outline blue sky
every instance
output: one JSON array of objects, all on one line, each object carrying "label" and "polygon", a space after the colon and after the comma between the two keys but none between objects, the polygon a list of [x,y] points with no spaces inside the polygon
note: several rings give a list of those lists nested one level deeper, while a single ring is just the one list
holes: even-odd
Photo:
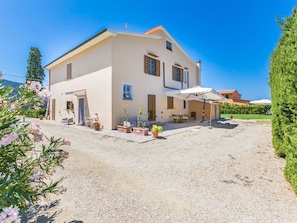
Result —
[{"label": "blue sky", "polygon": [[297,5],[297,0],[207,0],[192,0],[176,1],[152,0],[148,2],[143,1],[89,0],[0,0],[1,5],[0,10],[0,70],[3,74],[4,79],[20,82],[24,82],[29,51],[32,46],[39,48],[42,55],[42,66],[46,65],[104,28],[124,30],[124,23],[128,24],[128,32],[144,32],[158,25],[162,25],[191,57],[195,61],[202,60],[202,86],[211,87],[217,90],[230,89],[237,89],[244,99],[254,100],[264,98],[270,98],[270,89],[268,84],[269,72],[269,58],[275,47],[281,35],[281,31],[276,19],[290,16],[293,7]]}]

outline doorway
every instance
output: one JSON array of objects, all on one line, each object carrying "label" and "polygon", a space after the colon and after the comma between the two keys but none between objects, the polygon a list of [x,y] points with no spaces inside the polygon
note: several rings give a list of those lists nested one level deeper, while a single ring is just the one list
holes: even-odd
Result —
[{"label": "doorway", "polygon": [[85,108],[85,103],[84,98],[79,98],[78,101],[78,124],[80,125],[84,125],[85,123],[85,111],[84,106]]},{"label": "doorway", "polygon": [[148,95],[148,121],[156,121],[156,95]]}]

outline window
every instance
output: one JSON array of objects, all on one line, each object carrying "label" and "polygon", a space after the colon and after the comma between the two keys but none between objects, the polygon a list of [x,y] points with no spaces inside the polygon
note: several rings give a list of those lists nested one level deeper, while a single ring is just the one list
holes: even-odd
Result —
[{"label": "window", "polygon": [[151,57],[150,57],[146,55],[145,54],[144,68],[144,72],[151,75],[160,76],[160,61]]},{"label": "window", "polygon": [[66,104],[66,109],[69,110],[73,111],[74,110],[74,106],[72,101],[67,101]]},{"label": "window", "polygon": [[185,69],[184,72],[183,80],[186,85],[188,83],[189,71],[190,70]]},{"label": "window", "polygon": [[167,98],[167,109],[173,109],[174,107],[174,98],[169,96]]},{"label": "window", "polygon": [[229,95],[227,93],[225,96],[226,99],[229,99]]},{"label": "window", "polygon": [[169,51],[173,51],[172,47],[172,43],[170,41],[166,40],[166,49],[171,50]]},{"label": "window", "polygon": [[133,90],[132,85],[124,84],[123,84],[122,94],[123,100],[132,100],[133,98]]},{"label": "window", "polygon": [[68,63],[67,66],[67,79],[71,79],[72,77],[72,63]]},{"label": "window", "polygon": [[173,66],[172,69],[172,78],[173,80],[183,82],[183,69],[176,66]]},{"label": "window", "polygon": [[184,101],[183,99],[183,108],[186,109],[186,104],[187,104],[185,99]]}]

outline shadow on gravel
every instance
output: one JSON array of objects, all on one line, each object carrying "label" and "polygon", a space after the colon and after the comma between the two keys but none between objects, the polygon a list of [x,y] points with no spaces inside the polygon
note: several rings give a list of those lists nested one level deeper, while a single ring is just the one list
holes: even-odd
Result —
[{"label": "shadow on gravel", "polygon": [[212,124],[211,127],[216,128],[232,129],[236,128],[238,125],[239,124],[232,124],[227,122],[225,123],[220,123],[219,122]]},{"label": "shadow on gravel", "polygon": [[[56,211],[53,213],[48,214],[50,210],[55,207],[58,206],[60,201],[58,200],[56,200],[47,205],[37,205],[39,204],[29,206],[28,208],[24,210],[24,211],[21,215],[21,223],[51,223],[55,222],[55,217],[62,213],[62,210]],[[83,223],[83,221],[75,220],[72,221],[68,223]]]}]

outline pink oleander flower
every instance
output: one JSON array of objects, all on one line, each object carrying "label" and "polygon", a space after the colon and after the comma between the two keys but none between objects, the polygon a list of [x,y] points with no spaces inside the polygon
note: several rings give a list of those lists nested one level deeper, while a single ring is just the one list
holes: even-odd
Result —
[{"label": "pink oleander flower", "polygon": [[62,145],[69,145],[70,147],[71,143],[70,140],[66,138],[63,138],[62,141]]},{"label": "pink oleander flower", "polygon": [[43,134],[40,129],[40,127],[38,123],[30,123],[29,127],[28,125],[28,129],[33,135],[33,139],[35,142],[39,142],[43,140]]},{"label": "pink oleander flower", "polygon": [[41,131],[40,133],[34,134],[33,139],[34,142],[39,142],[43,140],[43,134]]},{"label": "pink oleander flower", "polygon": [[62,157],[66,158],[66,160],[69,156],[69,152],[65,151],[61,152],[58,154]]},{"label": "pink oleander flower", "polygon": [[27,84],[28,89],[29,89],[37,93],[38,92],[41,90],[42,86],[40,82],[34,81],[28,81]]},{"label": "pink oleander flower", "polygon": [[14,133],[11,133],[13,134],[5,135],[0,141],[0,147],[5,146],[11,144],[11,142],[12,142],[18,139],[18,135]]},{"label": "pink oleander flower", "polygon": [[41,98],[50,98],[52,94],[52,92],[46,89],[44,89],[38,92],[38,96]]},{"label": "pink oleander flower", "polygon": [[20,223],[20,220],[18,216],[19,214],[19,208],[17,207],[5,207],[7,208],[3,208],[2,212],[0,214],[0,223],[12,223],[12,222],[16,223]]},{"label": "pink oleander flower", "polygon": [[39,181],[43,179],[46,178],[46,174],[44,172],[40,172],[36,170],[35,170],[33,174],[30,176],[29,175],[29,179],[35,182],[41,182]]},{"label": "pink oleander flower", "polygon": [[28,129],[32,134],[36,134],[40,133],[40,125],[37,123],[30,123],[29,127],[28,125]]}]

